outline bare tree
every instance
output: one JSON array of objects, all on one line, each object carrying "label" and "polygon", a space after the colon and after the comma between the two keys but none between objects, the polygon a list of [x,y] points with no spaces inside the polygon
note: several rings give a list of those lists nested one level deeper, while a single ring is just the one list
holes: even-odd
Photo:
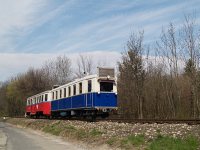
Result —
[{"label": "bare tree", "polygon": [[45,73],[44,72],[45,77],[46,77],[50,80],[50,84],[52,85],[56,84],[60,85],[68,83],[70,81],[71,81],[72,70],[71,67],[71,62],[69,58],[65,56],[59,56],[54,60],[50,60],[46,62],[42,69],[43,69]]},{"label": "bare tree", "polygon": [[118,83],[119,94],[126,93],[127,97],[123,97],[119,98],[122,99],[126,101],[127,102],[122,102],[122,101],[119,103],[126,103],[125,110],[127,106],[130,114],[131,112],[136,117],[143,118],[143,113],[144,97],[143,92],[144,90],[145,72],[143,64],[142,55],[144,51],[143,42],[143,32],[140,32],[139,35],[133,33],[130,37],[129,41],[127,43],[127,52],[125,52],[122,56],[122,63],[119,63],[119,73],[120,71]]},{"label": "bare tree", "polygon": [[176,115],[179,104],[178,106],[179,101],[180,103],[181,93],[179,85],[178,87],[179,73],[178,62],[181,59],[180,54],[181,49],[179,45],[179,38],[177,37],[177,33],[173,24],[174,23],[170,23],[167,31],[163,30],[161,35],[160,42],[157,42],[157,49],[160,56],[163,57],[163,61],[167,62],[169,63],[165,66],[169,68],[170,78],[168,81],[168,84],[162,84],[165,85],[166,95],[168,99],[168,103],[171,107],[171,110],[170,108],[174,118]]},{"label": "bare tree", "polygon": [[191,114],[193,117],[194,118],[200,117],[200,106],[199,101],[200,97],[199,92],[200,77],[199,70],[199,65],[200,49],[199,45],[200,41],[198,34],[194,31],[196,30],[195,23],[195,17],[190,15],[185,15],[185,22],[181,31],[182,41],[182,46],[184,51],[183,53],[185,57],[185,62],[186,66],[185,68],[185,72],[189,78],[191,83],[191,96],[190,101],[191,99]]},{"label": "bare tree", "polygon": [[94,63],[92,59],[89,55],[84,55],[80,54],[78,59],[77,62],[77,70],[75,72],[76,77],[80,78],[86,75],[87,74],[92,74],[93,70],[92,70],[94,67]]}]

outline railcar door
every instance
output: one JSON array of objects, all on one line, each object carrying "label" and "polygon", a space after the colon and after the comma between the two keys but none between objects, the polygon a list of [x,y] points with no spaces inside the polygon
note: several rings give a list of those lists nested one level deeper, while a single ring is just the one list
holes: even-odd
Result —
[{"label": "railcar door", "polygon": [[92,101],[93,97],[92,88],[92,81],[90,80],[88,80],[88,93],[86,93],[85,97],[86,107],[92,107]]},{"label": "railcar door", "polygon": [[86,105],[86,107],[92,107],[92,103],[93,95],[92,93],[87,93],[85,97],[86,101],[85,99]]}]

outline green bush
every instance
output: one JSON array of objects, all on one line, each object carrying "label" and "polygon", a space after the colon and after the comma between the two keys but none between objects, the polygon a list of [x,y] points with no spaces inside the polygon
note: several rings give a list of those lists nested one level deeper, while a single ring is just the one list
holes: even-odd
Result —
[{"label": "green bush", "polygon": [[87,131],[86,133],[84,130],[80,129],[76,131],[76,134],[79,139],[82,139],[88,137]]},{"label": "green bush", "polygon": [[90,133],[91,136],[98,136],[104,134],[102,132],[96,129],[92,129],[92,131]]},{"label": "green bush", "polygon": [[198,148],[199,144],[198,140],[196,140],[198,139],[192,136],[190,136],[184,139],[176,138],[165,136],[158,136],[149,146],[148,150],[196,150]]},{"label": "green bush", "polygon": [[133,135],[131,135],[127,137],[123,139],[122,138],[121,145],[123,147],[128,148],[132,146],[139,146],[145,143],[144,135],[135,135],[137,136]]},{"label": "green bush", "polygon": [[65,129],[72,131],[78,130],[73,126],[71,125],[67,125],[66,127],[65,125]]},{"label": "green bush", "polygon": [[44,133],[45,132],[50,133],[54,135],[59,135],[62,130],[62,129],[55,125],[49,125],[43,128]]}]

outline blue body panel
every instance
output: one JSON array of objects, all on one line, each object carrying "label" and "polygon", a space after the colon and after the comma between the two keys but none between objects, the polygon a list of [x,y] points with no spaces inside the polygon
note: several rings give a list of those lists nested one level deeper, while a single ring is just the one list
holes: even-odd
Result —
[{"label": "blue body panel", "polygon": [[99,107],[117,107],[117,95],[114,93],[88,93],[84,94],[81,94],[76,96],[68,97],[70,98],[65,98],[57,100],[53,100],[51,103],[51,110],[53,111],[66,110],[75,109],[79,109]]},{"label": "blue body panel", "polygon": [[95,93],[93,96],[94,100],[94,106],[97,107],[117,107],[117,95],[116,97],[115,93],[103,93],[99,94]]}]

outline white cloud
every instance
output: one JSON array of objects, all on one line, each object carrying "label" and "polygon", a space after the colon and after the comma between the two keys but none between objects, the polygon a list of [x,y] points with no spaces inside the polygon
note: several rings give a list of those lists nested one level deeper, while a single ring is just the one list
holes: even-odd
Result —
[{"label": "white cloud", "polygon": [[[0,71],[1,73],[0,80],[4,80],[11,76],[24,71],[30,66],[39,67],[44,61],[65,52],[72,51],[74,52],[84,50],[95,51],[91,52],[85,52],[84,55],[90,55],[96,62],[104,62],[104,64],[112,66],[116,64],[116,61],[121,55],[113,50],[122,51],[124,44],[132,30],[145,29],[145,36],[151,37],[151,39],[160,34],[160,30],[162,26],[168,24],[169,21],[174,21],[168,19],[175,19],[176,25],[181,22],[180,15],[184,13],[184,8],[194,9],[198,9],[199,5],[194,4],[199,0],[195,0],[190,3],[186,1],[181,2],[177,5],[169,5],[154,9],[150,8],[141,9],[140,11],[132,11],[128,13],[114,13],[108,14],[113,10],[131,9],[133,5],[138,8],[142,4],[147,2],[141,2],[138,0],[133,2],[121,1],[121,3],[115,3],[115,5],[108,5],[97,12],[104,15],[98,18],[90,19],[82,24],[76,26],[66,34],[66,32],[62,30],[58,32],[64,33],[59,38],[60,43],[57,43],[55,47],[53,46],[47,49],[51,51],[55,50],[60,53],[60,54],[32,54],[34,53],[26,54],[20,54],[16,53],[21,49],[15,49],[16,44],[12,44],[14,39],[15,41],[17,36],[22,36],[28,34],[40,26],[53,20],[57,17],[63,17],[61,13],[71,7],[76,5],[78,1],[66,1],[64,4],[56,6],[50,12],[47,8],[51,2],[47,0],[19,0],[15,1],[11,0],[0,0],[0,51],[3,51],[7,53],[0,53]],[[21,47],[22,49],[33,50],[43,46],[37,41],[44,42],[39,37],[47,36],[44,34],[38,34]],[[70,57],[76,64],[76,59],[79,53],[73,53],[66,56]],[[100,45],[104,45],[107,44],[111,47],[103,50]],[[109,49],[114,51],[109,52],[105,50]],[[48,43],[48,34],[47,37],[45,42]],[[200,20],[197,17],[197,21],[199,24]],[[12,54],[7,52],[14,52]],[[28,35],[23,37],[29,37]],[[100,49],[101,51],[96,51]],[[46,8],[44,11],[43,8]],[[27,39],[22,38],[23,40]],[[67,16],[64,17],[71,17]]]},{"label": "white cloud", "polygon": [[25,72],[29,67],[31,67],[40,68],[45,61],[47,60],[56,58],[56,57],[61,55],[65,55],[69,58],[70,58],[72,63],[72,67],[75,68],[77,61],[78,58],[80,54],[90,56],[95,64],[96,65],[100,64],[102,66],[115,67],[117,62],[120,58],[120,53],[112,51],[108,52],[104,51],[95,51],[91,52],[80,53],[62,54],[45,54],[17,53],[0,53],[0,73],[1,71],[0,81],[6,80],[7,79],[13,76],[15,76],[19,73]]},{"label": "white cloud", "polygon": [[[159,36],[160,32],[161,32],[162,26],[166,26],[170,21],[177,21],[177,17],[173,18],[171,17],[178,12],[180,13],[180,10],[185,7],[188,3],[184,2],[177,5],[172,5],[165,7],[154,9],[148,9],[143,11],[133,12],[126,14],[115,15],[107,17],[98,18],[79,26],[64,36],[63,40],[56,44],[56,49],[63,49],[62,52],[78,50],[86,50],[84,49],[90,50],[94,49],[97,50],[98,45],[101,44],[103,45],[110,42],[114,50],[116,44],[118,48],[122,48],[124,43],[128,38],[132,30],[143,30],[143,28],[145,32],[145,36],[152,39]],[[117,41],[118,43],[113,43],[113,41]],[[121,46],[119,42],[118,42],[120,39],[121,43]],[[61,48],[65,46],[65,49]],[[119,51],[122,49],[116,49]],[[181,22],[181,19],[178,20]]]},{"label": "white cloud", "polygon": [[38,1],[32,0],[16,0],[18,1],[9,0],[3,1],[5,0],[0,0],[0,42],[1,40],[0,46],[1,50],[6,51],[7,49],[7,52],[12,50],[14,47],[14,45],[12,45],[12,40],[16,37],[14,36],[19,36],[18,33],[19,33],[26,29],[26,27],[29,27],[34,21],[33,14],[38,10],[39,6],[42,6],[45,2],[46,4],[46,0],[36,0]]}]

